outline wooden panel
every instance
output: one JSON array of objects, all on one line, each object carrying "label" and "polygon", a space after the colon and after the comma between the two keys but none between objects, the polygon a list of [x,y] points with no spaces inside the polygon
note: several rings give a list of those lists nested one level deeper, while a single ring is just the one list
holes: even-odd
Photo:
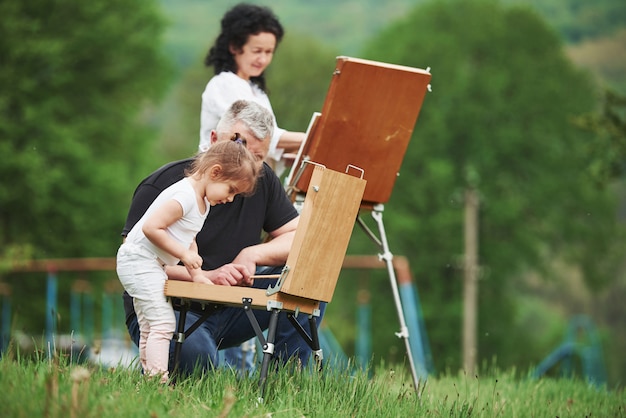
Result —
[{"label": "wooden panel", "polygon": [[327,302],[331,300],[355,222],[367,182],[361,178],[320,167],[315,165],[302,209],[298,227],[287,262],[290,270],[280,292]]},{"label": "wooden panel", "polygon": [[185,281],[167,280],[165,284],[165,295],[169,297],[176,297],[192,301],[203,303],[219,304],[242,307],[242,298],[251,298],[252,302],[251,306],[256,309],[267,309],[268,301],[274,301],[283,303],[283,310],[293,312],[298,311],[307,314],[313,314],[319,307],[319,302],[315,300],[301,298],[293,296],[278,293],[268,297],[265,289],[261,289],[238,286],[228,286],[210,285]]},{"label": "wooden panel", "polygon": [[[320,119],[304,145],[294,165],[295,170],[303,159],[309,159],[337,171],[343,172],[348,164],[356,165],[365,171],[365,178],[368,182],[362,201],[374,204],[388,202],[432,75],[425,70],[347,57],[338,57],[336,65],[322,110]],[[307,168],[302,176],[292,185],[295,190],[306,190],[310,180],[311,168]]]}]

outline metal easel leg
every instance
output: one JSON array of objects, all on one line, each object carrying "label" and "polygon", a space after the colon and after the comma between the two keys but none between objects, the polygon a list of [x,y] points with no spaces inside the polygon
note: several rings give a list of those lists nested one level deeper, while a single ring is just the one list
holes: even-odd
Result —
[{"label": "metal easel leg", "polygon": [[270,362],[274,354],[274,347],[278,322],[278,318],[280,311],[279,309],[272,309],[268,329],[268,333],[266,341],[263,345],[263,358],[261,367],[259,384],[260,390],[260,401],[262,402],[264,398],[265,386]]},{"label": "metal easel leg", "polygon": [[317,321],[313,315],[309,315],[309,324],[311,332],[311,337],[312,345],[311,347],[313,351],[317,367],[320,372],[323,368],[323,352],[320,346],[320,344],[317,325]]},{"label": "metal easel leg", "polygon": [[175,342],[174,351],[174,359],[173,357],[174,364],[172,376],[176,376],[179,371],[180,353],[184,342],[186,338],[204,323],[217,307],[216,305],[210,306],[203,306],[202,308],[204,311],[201,317],[199,317],[186,331],[185,329],[187,313],[191,307],[191,305],[188,301],[182,300],[179,305],[174,306],[174,302],[172,299],[172,304],[175,310],[179,310],[179,317],[177,326],[177,330],[174,335]]},{"label": "metal easel leg", "polygon": [[317,326],[317,322],[314,315],[309,315],[308,319],[310,331],[310,336],[292,313],[288,313],[287,317],[295,329],[311,349],[315,360],[318,371],[322,371],[323,367],[323,352],[320,346],[320,344]]},{"label": "metal easel leg", "polygon": [[404,339],[406,351],[410,366],[415,390],[418,394],[420,389],[420,379],[417,373],[413,357],[409,339],[409,334],[405,319],[397,283],[395,272],[393,265],[393,254],[390,252],[386,236],[382,213],[384,209],[383,204],[376,204],[372,211],[372,217],[376,222],[379,230],[380,240],[369,229],[359,216],[357,220],[359,224],[380,248],[382,252],[379,256],[386,264],[388,274],[396,307],[398,317],[400,324],[400,331],[394,334],[399,338]]},{"label": "metal easel leg", "polygon": [[175,336],[174,360],[173,375],[176,376],[179,370],[179,365],[181,348],[185,338],[185,330],[184,330],[186,318],[187,310],[189,309],[189,305],[183,301],[180,308],[177,329]]}]

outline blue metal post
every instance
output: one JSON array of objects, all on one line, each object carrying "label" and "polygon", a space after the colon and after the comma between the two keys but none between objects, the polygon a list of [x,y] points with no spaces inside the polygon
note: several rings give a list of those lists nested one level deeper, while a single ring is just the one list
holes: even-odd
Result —
[{"label": "blue metal post", "polygon": [[421,304],[417,288],[413,283],[412,285],[413,293],[419,320],[419,327],[420,335],[422,339],[422,347],[424,355],[426,371],[430,374],[435,374],[435,369],[434,362],[426,328],[424,320],[424,316],[421,308]]},{"label": "blue metal post", "polygon": [[355,348],[356,360],[363,370],[368,369],[368,363],[371,358],[371,313],[370,296],[367,290],[362,289],[358,292],[357,323],[356,348]]},{"label": "blue metal post", "polygon": [[102,313],[101,324],[102,322],[101,338],[103,339],[111,337],[112,333],[112,322],[113,310],[111,298],[111,293],[104,292],[102,299]]},{"label": "blue metal post", "polygon": [[430,350],[427,348],[428,344],[425,340],[426,336],[425,329],[423,325],[423,318],[416,289],[412,282],[399,283],[399,289],[406,322],[409,330],[409,339],[412,353],[415,360],[418,375],[424,380],[427,376],[428,372],[432,370],[432,358],[430,354]]},{"label": "blue metal post", "polygon": [[70,295],[70,321],[71,333],[72,331],[76,337],[82,335],[81,322],[81,295],[79,292],[72,288]]},{"label": "blue metal post", "polygon": [[320,346],[324,354],[324,358],[325,362],[328,357],[328,364],[331,364],[332,368],[346,369],[349,363],[348,359],[341,346],[330,329],[323,324],[318,328],[319,336]]},{"label": "blue metal post", "polygon": [[5,351],[8,346],[10,338],[11,314],[11,302],[8,287],[3,285],[1,294],[2,305],[2,324],[0,330],[0,357],[2,357],[2,353]]},{"label": "blue metal post", "polygon": [[113,299],[115,302],[115,307],[114,311],[116,314],[115,321],[115,325],[117,332],[121,335],[125,335],[126,331],[126,322],[125,311],[123,302],[123,298],[120,296],[120,292],[118,292],[113,295]]},{"label": "blue metal post", "polygon": [[94,307],[93,298],[90,293],[84,293],[83,296],[83,329],[85,338],[88,342],[92,342],[94,334]]},{"label": "blue metal post", "polygon": [[56,272],[51,270],[47,274],[46,322],[46,345],[45,349],[50,358],[52,355],[52,350],[54,350],[54,337],[56,333],[56,319],[58,310],[57,309],[57,292],[58,286]]}]

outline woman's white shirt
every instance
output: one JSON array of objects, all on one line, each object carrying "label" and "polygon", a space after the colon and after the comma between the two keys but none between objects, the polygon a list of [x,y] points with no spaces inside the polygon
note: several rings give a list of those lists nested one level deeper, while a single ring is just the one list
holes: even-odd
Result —
[{"label": "woman's white shirt", "polygon": [[[274,115],[268,96],[257,86],[231,72],[225,71],[211,78],[202,94],[200,133],[199,150],[204,151],[209,148],[211,131],[216,128],[218,122],[222,116],[233,102],[243,99],[256,102],[269,110]],[[268,156],[274,160],[279,161],[283,153],[283,149],[277,149],[277,144],[280,137],[286,130],[277,127],[275,115],[274,117],[274,133],[271,140]]]}]

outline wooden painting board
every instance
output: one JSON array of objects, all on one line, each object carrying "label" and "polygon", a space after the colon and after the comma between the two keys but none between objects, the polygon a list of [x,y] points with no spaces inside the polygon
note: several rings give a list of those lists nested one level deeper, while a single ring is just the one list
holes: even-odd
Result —
[{"label": "wooden painting board", "polygon": [[[389,199],[425,96],[432,75],[426,70],[348,57],[340,56],[337,60],[325,101],[321,112],[296,158],[292,170],[298,170],[303,160],[314,161],[336,171],[344,172],[349,164],[363,169],[367,182],[363,202],[371,204],[386,203]],[[301,176],[288,176],[287,190],[305,191],[310,180],[311,166],[307,165]]]}]

